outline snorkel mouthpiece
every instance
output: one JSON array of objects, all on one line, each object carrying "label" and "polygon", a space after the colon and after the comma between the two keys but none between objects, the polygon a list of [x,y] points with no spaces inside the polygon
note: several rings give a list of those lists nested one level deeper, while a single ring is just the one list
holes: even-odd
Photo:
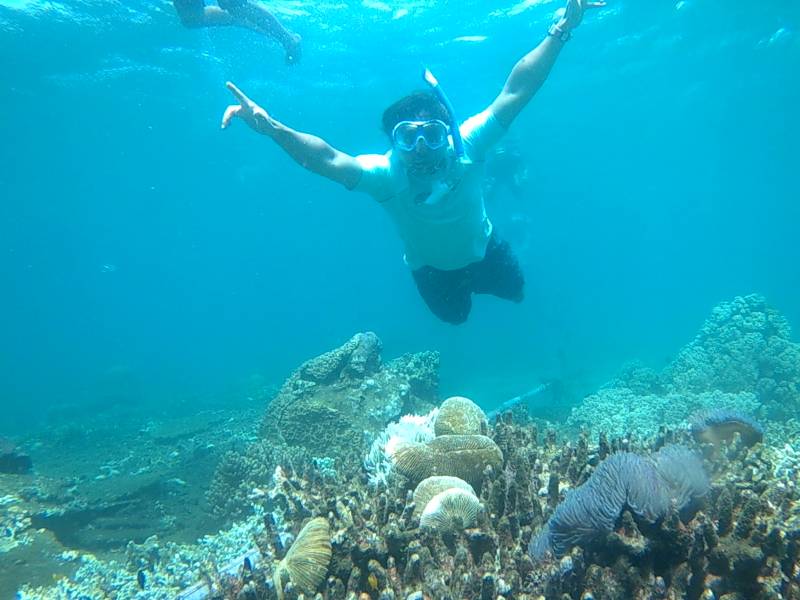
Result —
[{"label": "snorkel mouthpiece", "polygon": [[441,87],[437,79],[428,68],[424,68],[423,74],[423,78],[430,87],[438,99],[445,108],[448,114],[450,128],[453,141],[454,150],[457,158],[461,159],[465,156],[464,147],[457,120],[453,106]]}]

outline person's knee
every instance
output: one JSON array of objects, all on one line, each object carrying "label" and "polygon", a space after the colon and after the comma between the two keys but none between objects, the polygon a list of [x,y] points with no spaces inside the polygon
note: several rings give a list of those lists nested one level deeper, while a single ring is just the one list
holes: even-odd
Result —
[{"label": "person's knee", "polygon": [[460,325],[465,323],[468,319],[469,313],[450,315],[440,315],[439,318],[445,322],[452,325]]},{"label": "person's knee", "polygon": [[455,306],[452,305],[438,308],[438,310],[431,309],[440,320],[453,325],[459,325],[465,323],[468,319],[471,309],[471,303]]}]

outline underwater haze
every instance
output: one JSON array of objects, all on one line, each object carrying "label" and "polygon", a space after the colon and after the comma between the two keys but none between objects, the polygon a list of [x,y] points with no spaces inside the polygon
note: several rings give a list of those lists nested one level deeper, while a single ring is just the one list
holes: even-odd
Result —
[{"label": "underwater haze", "polygon": [[559,3],[543,1],[284,1],[267,3],[289,27],[303,36],[303,61],[288,67],[278,44],[242,29],[191,30],[182,27],[170,2],[58,1],[0,1],[0,60],[2,64],[0,167],[0,392],[2,433],[13,436],[49,418],[75,420],[115,402],[146,410],[185,411],[207,404],[244,401],[253,382],[279,384],[300,362],[343,343],[358,331],[374,331],[383,342],[385,358],[429,349],[441,352],[442,395],[464,394],[488,408],[552,378],[569,381],[579,396],[633,358],[660,367],[694,334],[713,305],[737,295],[760,293],[796,326],[800,324],[799,163],[800,142],[800,4],[789,0],[755,2],[616,0],[590,14],[563,51],[547,83],[508,133],[526,161],[527,177],[521,198],[501,191],[487,208],[499,231],[516,247],[526,275],[526,299],[519,305],[480,296],[467,323],[456,327],[436,320],[418,296],[392,225],[375,201],[304,172],[270,142],[238,122],[221,132],[219,119],[232,99],[224,84],[229,79],[286,124],[321,136],[347,153],[383,153],[389,144],[379,129],[382,110],[396,99],[422,86],[421,65],[434,70],[463,118],[482,110],[496,96],[513,64],[542,38]]}]

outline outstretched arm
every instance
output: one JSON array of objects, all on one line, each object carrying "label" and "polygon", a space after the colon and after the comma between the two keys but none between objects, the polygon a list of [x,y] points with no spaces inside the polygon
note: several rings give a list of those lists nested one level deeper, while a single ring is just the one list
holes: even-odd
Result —
[{"label": "outstretched arm", "polygon": [[362,175],[362,168],[355,158],[334,148],[319,137],[292,129],[273,118],[262,108],[252,101],[232,83],[228,81],[227,86],[237,99],[240,104],[228,106],[222,119],[221,128],[227,128],[233,118],[238,117],[245,121],[254,131],[272,138],[281,148],[299,164],[309,170],[341,184],[351,190],[357,185]]},{"label": "outstretched arm", "polygon": [[548,76],[564,44],[560,38],[579,25],[586,9],[605,6],[605,2],[591,2],[587,0],[568,0],[564,16],[554,27],[554,32],[558,35],[549,35],[535,48],[517,62],[507,80],[502,91],[490,106],[490,110],[502,126],[508,127],[538,91]]}]

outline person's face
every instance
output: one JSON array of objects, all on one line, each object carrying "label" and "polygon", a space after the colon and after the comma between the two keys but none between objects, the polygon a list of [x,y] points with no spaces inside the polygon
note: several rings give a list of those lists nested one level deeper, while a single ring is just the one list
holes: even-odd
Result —
[{"label": "person's face", "polygon": [[432,175],[442,169],[446,163],[449,146],[449,141],[447,127],[442,121],[422,118],[412,121],[405,121],[398,124],[393,132],[393,147],[398,156],[409,172],[419,175]]}]

